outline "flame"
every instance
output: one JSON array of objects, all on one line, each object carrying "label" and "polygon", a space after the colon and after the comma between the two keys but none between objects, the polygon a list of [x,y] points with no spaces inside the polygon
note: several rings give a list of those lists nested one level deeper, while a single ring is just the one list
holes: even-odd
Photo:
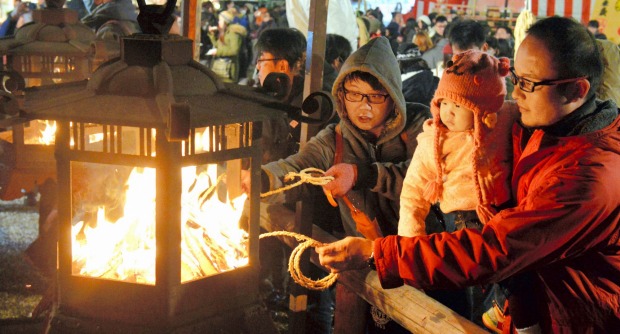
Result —
[{"label": "flame", "polygon": [[[131,171],[125,186],[125,200],[122,217],[110,222],[104,206],[98,208],[94,224],[83,219],[72,227],[73,274],[112,279],[145,284],[155,284],[155,270],[156,250],[155,237],[156,189],[155,168],[136,168]],[[225,186],[225,173],[215,164],[198,167],[192,166],[182,168],[181,225],[181,281],[185,282],[248,265],[247,232],[237,227],[246,197],[245,195],[230,201],[227,195],[219,196]]]},{"label": "flame", "polygon": [[53,145],[55,142],[55,134],[57,129],[57,125],[55,121],[50,121],[46,120],[41,122],[46,125],[45,126],[44,130],[40,130],[40,135],[38,139],[38,143],[40,144],[47,145]]}]

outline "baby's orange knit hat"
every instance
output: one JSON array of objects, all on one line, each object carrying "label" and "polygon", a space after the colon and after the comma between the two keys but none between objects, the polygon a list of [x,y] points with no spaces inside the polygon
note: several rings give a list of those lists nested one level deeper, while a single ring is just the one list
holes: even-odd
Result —
[{"label": "baby's orange knit hat", "polygon": [[440,118],[440,102],[444,99],[448,99],[461,106],[472,110],[474,114],[474,152],[472,159],[475,176],[475,186],[477,193],[478,201],[477,214],[484,224],[493,216],[493,211],[488,203],[483,203],[482,191],[478,178],[477,155],[486,129],[494,127],[497,117],[497,113],[504,101],[506,94],[505,78],[510,72],[510,60],[504,57],[498,59],[482,51],[469,50],[455,55],[446,65],[431,104],[431,110],[436,128],[434,143],[435,158],[437,167],[437,178],[431,181],[426,190],[427,198],[433,203],[438,201],[442,192],[443,174],[440,157],[440,131],[444,131]]}]

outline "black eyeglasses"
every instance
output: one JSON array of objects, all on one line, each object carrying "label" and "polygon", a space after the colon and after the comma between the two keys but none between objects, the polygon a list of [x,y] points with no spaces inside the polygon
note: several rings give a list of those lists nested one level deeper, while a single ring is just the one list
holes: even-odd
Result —
[{"label": "black eyeglasses", "polygon": [[524,78],[517,75],[514,67],[510,67],[511,76],[511,80],[513,84],[518,86],[522,91],[529,93],[534,91],[537,86],[548,86],[561,84],[566,83],[575,82],[582,79],[586,79],[588,77],[582,77],[566,79],[550,80],[545,80],[537,82],[534,82]]},{"label": "black eyeglasses", "polygon": [[351,102],[361,102],[365,96],[367,100],[367,101],[372,104],[379,104],[385,102],[385,101],[389,95],[390,94],[364,94],[356,92],[352,92],[348,91],[345,88],[344,93],[345,99]]},{"label": "black eyeglasses", "polygon": [[282,58],[268,58],[266,59],[259,59],[257,60],[257,64],[258,64],[265,61],[276,61],[284,59]]}]

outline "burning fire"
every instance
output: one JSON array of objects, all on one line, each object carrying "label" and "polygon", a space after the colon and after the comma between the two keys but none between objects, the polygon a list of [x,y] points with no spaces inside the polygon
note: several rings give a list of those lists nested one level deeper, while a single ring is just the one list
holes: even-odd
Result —
[{"label": "burning fire", "polygon": [[57,125],[55,121],[46,121],[48,120],[44,121],[45,125],[45,129],[41,131],[41,135],[39,139],[39,143],[46,145],[53,145],[55,141],[55,135],[57,127]]},{"label": "burning fire", "polygon": [[[104,206],[99,207],[96,211],[96,219],[83,219],[72,227],[73,246],[73,273],[86,276],[120,280],[136,283],[155,284],[155,267],[156,251],[155,238],[156,188],[155,169],[135,167],[131,172],[123,187],[125,200],[121,217],[111,222]],[[191,166],[182,169],[181,225],[181,281],[184,282],[231,270],[248,264],[247,233],[238,226],[246,196],[244,195],[230,201],[225,190],[225,172],[218,175],[218,164],[197,167]]]}]

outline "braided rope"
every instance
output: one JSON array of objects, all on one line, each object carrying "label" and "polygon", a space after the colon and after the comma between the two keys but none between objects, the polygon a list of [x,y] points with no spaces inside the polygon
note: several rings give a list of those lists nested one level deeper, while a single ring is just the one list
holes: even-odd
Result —
[{"label": "braided rope", "polygon": [[315,185],[324,185],[335,179],[331,176],[316,176],[316,174],[322,175],[326,172],[320,169],[311,167],[302,170],[298,173],[294,172],[290,172],[284,176],[284,181],[291,181],[297,177],[301,178],[296,182],[292,184],[270,191],[260,194],[260,197],[263,198],[269,196],[291,189],[300,185],[304,183],[309,183]]},{"label": "braided rope", "polygon": [[300,269],[300,264],[301,256],[306,248],[313,247],[322,246],[323,244],[311,238],[301,234],[285,231],[277,231],[260,234],[259,238],[261,239],[265,237],[280,236],[286,236],[295,238],[297,241],[301,242],[298,246],[294,248],[289,259],[288,265],[288,269],[294,281],[301,286],[312,290],[321,291],[326,289],[333,284],[334,284],[338,277],[338,274],[332,273],[321,279],[314,281],[304,275],[303,274]]}]

